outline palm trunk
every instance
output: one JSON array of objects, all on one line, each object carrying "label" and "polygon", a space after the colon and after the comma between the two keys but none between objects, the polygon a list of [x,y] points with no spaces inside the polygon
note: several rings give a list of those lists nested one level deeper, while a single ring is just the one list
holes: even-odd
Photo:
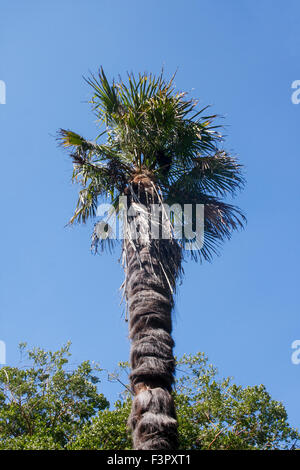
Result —
[{"label": "palm trunk", "polygon": [[129,334],[132,341],[130,358],[131,366],[130,382],[134,396],[129,423],[132,432],[134,449],[141,450],[165,450],[178,448],[178,438],[176,414],[174,403],[171,393],[174,380],[175,361],[173,354],[174,341],[171,336],[172,326],[171,314],[173,306],[173,298],[172,289],[181,266],[181,251],[178,245],[170,240],[153,240],[148,244],[140,244],[134,241],[134,246],[126,241],[126,294],[129,310]]}]

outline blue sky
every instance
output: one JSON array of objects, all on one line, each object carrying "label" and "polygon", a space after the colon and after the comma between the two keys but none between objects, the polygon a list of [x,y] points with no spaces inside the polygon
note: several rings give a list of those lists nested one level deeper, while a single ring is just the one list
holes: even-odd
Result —
[{"label": "blue sky", "polygon": [[[234,376],[236,382],[244,385],[265,384],[274,398],[284,402],[292,425],[300,425],[299,395],[300,367],[291,363],[291,343],[300,337],[299,312],[299,143],[300,105],[291,104],[292,82],[300,78],[299,2],[291,0],[284,3],[272,0],[183,1],[162,2],[74,0],[22,1],[1,2],[0,21],[0,80],[5,80],[7,91],[6,104],[0,106],[1,168],[1,203],[0,340],[6,341],[8,365],[18,362],[17,346],[20,341],[54,350],[71,339],[74,364],[86,359],[99,361],[106,369],[113,370],[118,361],[128,359],[129,344],[118,290],[123,278],[117,255],[92,256],[89,251],[91,226],[71,228],[64,227],[75,206],[77,187],[71,184],[71,164],[66,154],[57,148],[54,136],[58,127],[70,128],[93,140],[98,132],[94,117],[87,103],[91,92],[82,77],[102,65],[110,78],[125,75],[126,71],[160,71],[163,65],[168,76],[177,69],[176,86],[200,99],[200,105],[212,104],[214,112],[224,115],[227,135],[226,148],[238,154],[246,169],[247,186],[235,201],[247,214],[248,224],[244,232],[235,234],[212,264],[186,264],[184,281],[178,292],[174,320],[174,333],[177,355],[204,351],[223,376]],[[110,399],[117,398],[119,387],[103,381],[102,389]]]}]

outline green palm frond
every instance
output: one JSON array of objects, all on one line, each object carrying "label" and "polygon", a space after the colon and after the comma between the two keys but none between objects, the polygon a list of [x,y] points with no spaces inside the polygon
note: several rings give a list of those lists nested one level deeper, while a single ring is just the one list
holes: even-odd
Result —
[{"label": "green palm frond", "polygon": [[126,158],[123,153],[119,152],[108,145],[102,145],[86,140],[81,136],[69,130],[60,129],[58,135],[58,139],[61,146],[71,148],[70,156],[73,161],[73,169],[72,182],[80,183],[83,189],[79,191],[79,195],[77,205],[74,214],[68,224],[73,224],[74,222],[85,223],[88,219],[96,216],[96,211],[99,197],[114,199],[116,195],[122,193],[127,183],[132,170],[130,159]]},{"label": "green palm frond", "polygon": [[[168,192],[172,193],[173,189],[177,187],[184,187],[187,192],[196,192],[220,196],[225,196],[228,194],[234,195],[243,188],[245,182],[242,173],[242,166],[237,162],[235,158],[223,151],[219,151],[211,156],[203,156],[191,157],[190,162],[187,164],[179,160],[174,162],[169,173]],[[170,186],[170,180],[172,183]]]},{"label": "green palm frond", "polygon": [[[89,158],[95,162],[100,161],[104,161],[110,159],[118,159],[126,161],[126,158],[124,158],[124,154],[116,149],[113,145],[100,145],[96,142],[88,141],[83,137],[76,133],[70,130],[60,129],[58,132],[57,141],[58,139],[60,145],[65,148],[71,148],[82,154],[84,154]],[[127,163],[130,162],[127,158]]]},{"label": "green palm frond", "polygon": [[92,74],[91,77],[85,79],[88,84],[90,85],[93,90],[94,94],[91,103],[93,104],[93,108],[96,112],[100,120],[107,124],[109,123],[113,115],[121,112],[121,104],[119,101],[115,84],[110,85],[108,81],[102,67],[98,74],[98,77]]}]

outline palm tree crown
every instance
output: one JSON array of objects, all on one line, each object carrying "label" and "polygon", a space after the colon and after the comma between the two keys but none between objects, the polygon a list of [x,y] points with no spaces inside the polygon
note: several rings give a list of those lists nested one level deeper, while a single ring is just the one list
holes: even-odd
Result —
[{"label": "palm tree crown", "polygon": [[[74,163],[73,180],[81,184],[77,206],[70,223],[79,222],[85,223],[87,219],[96,215],[97,205],[101,198],[109,199],[116,208],[120,196],[135,179],[145,176],[155,182],[164,202],[168,204],[205,204],[205,232],[204,243],[201,249],[189,251],[193,258],[210,260],[223,240],[230,237],[233,230],[242,227],[246,219],[238,208],[222,200],[227,195],[234,196],[244,185],[241,166],[234,157],[221,148],[223,138],[219,132],[220,126],[214,125],[215,115],[206,116],[204,112],[208,107],[197,111],[197,101],[187,98],[186,93],[175,92],[174,76],[166,82],[161,73],[157,78],[151,74],[139,75],[137,79],[132,73],[128,75],[127,85],[124,81],[109,83],[102,68],[97,77],[93,75],[86,80],[93,90],[92,105],[98,120],[105,128],[95,141],[89,141],[72,131],[63,129],[59,130],[59,140],[62,145],[72,149],[70,154]],[[106,143],[99,143],[106,134]]]}]

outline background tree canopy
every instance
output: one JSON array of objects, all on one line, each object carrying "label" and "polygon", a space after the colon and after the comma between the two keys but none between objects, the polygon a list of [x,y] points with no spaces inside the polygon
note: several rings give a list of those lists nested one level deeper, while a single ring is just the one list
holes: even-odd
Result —
[{"label": "background tree canopy", "polygon": [[[132,448],[131,439],[126,427],[131,405],[131,397],[129,389],[122,385],[121,398],[111,407],[99,389],[101,370],[99,366],[86,361],[74,368],[70,363],[70,343],[55,352],[47,352],[39,348],[25,351],[26,344],[19,345],[22,358],[20,367],[1,367],[0,372],[0,449],[28,449],[82,449],[119,450]],[[263,385],[242,387],[234,384],[230,378],[220,379],[216,370],[202,352],[195,355],[186,355],[177,360],[176,383],[174,393],[178,416],[179,428],[180,449],[287,449],[295,447],[300,436],[298,432],[289,425],[286,411],[282,403],[272,399]],[[118,373],[111,376],[112,380],[118,380],[121,385],[127,372],[127,363],[120,363]]]}]

